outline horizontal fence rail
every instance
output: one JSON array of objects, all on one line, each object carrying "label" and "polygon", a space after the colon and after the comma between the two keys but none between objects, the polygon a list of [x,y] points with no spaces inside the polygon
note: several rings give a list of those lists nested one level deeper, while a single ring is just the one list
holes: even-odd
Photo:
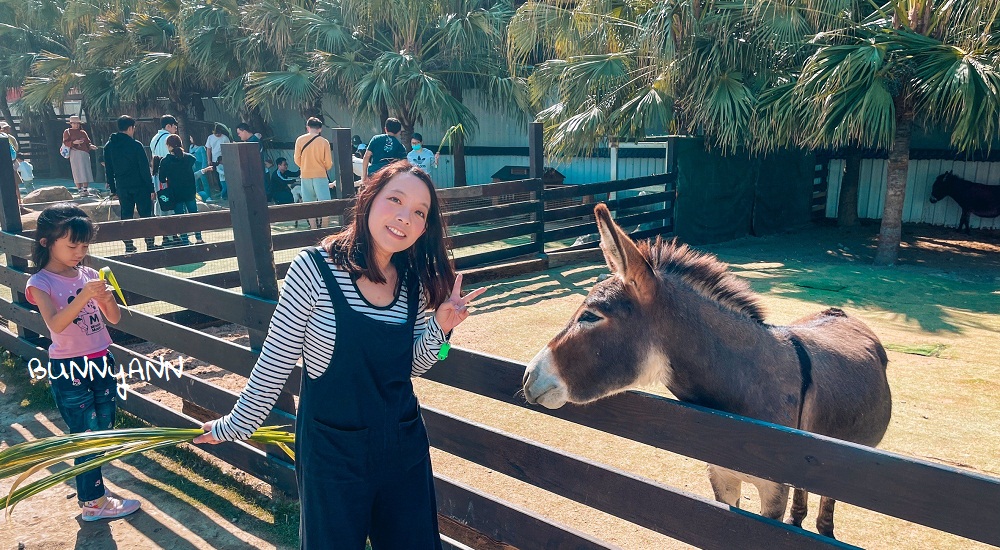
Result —
[{"label": "horizontal fence rail", "polygon": [[[1000,509],[987,504],[1000,502],[1000,480],[638,392],[624,393],[584,407],[567,406],[553,411],[529,406],[518,396],[525,364],[457,348],[424,378],[720,466],[789,484],[873,510],[989,544],[1000,545]],[[211,318],[247,327],[250,346],[233,343],[161,317],[130,309],[116,328],[129,335],[155,343],[245,377],[250,374],[275,307],[277,279],[283,278],[289,264],[274,262],[273,250],[296,250],[320,241],[348,220],[354,199],[266,207],[256,178],[262,177],[253,147],[228,157],[250,159],[232,164],[232,211],[102,223],[98,235],[102,242],[234,227],[234,241],[91,259],[94,268],[110,266],[135,303],[162,302]],[[431,408],[423,409],[432,446],[548,491],[678,540],[704,548],[850,548],[846,544],[737,509]],[[540,178],[439,190],[458,269],[524,257],[538,258],[597,245],[593,203],[605,201],[634,239],[672,232],[676,176],[672,173],[575,186],[548,186]],[[435,476],[442,525],[466,526],[499,543],[526,548],[609,548],[608,544],[441,476]],[[11,288],[11,300],[0,299],[0,316],[18,326],[16,332],[0,326],[0,345],[24,358],[46,359],[44,321],[23,295],[32,243],[22,232],[10,181],[0,166],[0,247],[8,262],[0,268],[0,284]],[[231,411],[239,394],[195,376],[152,379],[120,403],[122,408],[158,426],[198,427],[202,421],[157,402],[150,390],[164,391],[219,417]],[[294,467],[274,448],[261,449],[244,443],[225,443],[204,450],[292,494],[295,490]],[[294,426],[294,396],[299,393],[302,371],[296,366],[266,423]],[[237,257],[239,270],[184,278],[154,270],[159,268]],[[275,233],[269,224],[332,216],[333,227]],[[118,344],[111,347],[120,364],[152,359]]]},{"label": "horizontal fence rail", "polygon": [[426,373],[424,378],[666,450],[770,480],[782,482],[878,512],[993,545],[1000,545],[1000,507],[985,504],[1000,502],[1000,479],[991,477],[743,417],[640,392],[628,392],[581,407],[569,405],[554,411],[528,405],[518,392],[526,364],[454,348],[447,360]]}]

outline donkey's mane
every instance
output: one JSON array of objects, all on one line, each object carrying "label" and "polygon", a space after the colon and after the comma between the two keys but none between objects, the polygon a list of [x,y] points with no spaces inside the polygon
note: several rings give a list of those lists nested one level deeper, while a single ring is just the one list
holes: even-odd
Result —
[{"label": "donkey's mane", "polygon": [[678,243],[676,238],[666,241],[659,236],[653,241],[643,241],[637,242],[640,251],[655,270],[665,275],[672,274],[677,276],[690,287],[701,295],[734,312],[743,314],[760,323],[764,323],[764,312],[757,295],[752,291],[748,283],[730,272],[727,264],[720,261],[713,255],[696,251],[684,244]]}]

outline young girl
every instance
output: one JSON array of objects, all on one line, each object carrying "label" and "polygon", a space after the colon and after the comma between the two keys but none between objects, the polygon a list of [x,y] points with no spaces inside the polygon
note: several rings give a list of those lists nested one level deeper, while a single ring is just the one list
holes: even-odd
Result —
[{"label": "young girl", "polygon": [[[116,381],[113,375],[114,359],[107,349],[112,342],[104,320],[115,324],[121,319],[121,312],[108,286],[94,269],[79,265],[87,255],[89,244],[95,233],[95,227],[84,211],[72,204],[64,203],[45,208],[38,218],[32,260],[38,271],[28,279],[25,294],[29,302],[36,305],[49,330],[52,343],[49,349],[51,389],[60,412],[71,433],[112,429],[116,411]],[[109,494],[104,486],[101,470],[97,468],[76,477],[77,495],[82,505],[82,521],[121,517],[135,512],[140,506],[139,501],[118,498]],[[85,462],[94,456],[76,458],[75,465]]]},{"label": "young girl", "polygon": [[486,289],[460,295],[461,276],[454,273],[445,248],[445,231],[433,182],[425,172],[402,160],[373,175],[357,197],[353,219],[341,233],[326,238],[318,248],[304,250],[292,262],[258,362],[232,413],[217,421],[206,424],[196,443],[246,439],[267,417],[299,356],[303,357],[303,373],[296,428],[296,470],[300,503],[300,548],[316,550],[330,548],[363,549],[368,538],[373,549],[441,549],[427,435],[409,377],[423,375],[433,364],[450,331],[470,315],[466,306]]}]

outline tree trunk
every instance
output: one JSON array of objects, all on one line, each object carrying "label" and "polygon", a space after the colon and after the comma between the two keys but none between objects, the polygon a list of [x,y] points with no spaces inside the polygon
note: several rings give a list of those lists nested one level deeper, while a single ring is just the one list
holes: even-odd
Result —
[{"label": "tree trunk", "polygon": [[60,148],[63,144],[62,140],[63,132],[68,126],[62,120],[58,119],[53,107],[47,105],[42,108],[41,117],[43,121],[43,127],[47,158],[56,160],[50,162],[50,177],[71,178],[72,176],[71,168],[68,161],[64,161],[59,155]]},{"label": "tree trunk", "polygon": [[401,116],[400,121],[402,126],[399,137],[399,141],[408,152],[411,147],[411,140],[412,136],[415,131],[415,124],[409,116]]},{"label": "tree trunk", "polygon": [[453,137],[454,184],[455,187],[463,187],[467,185],[466,162],[464,151],[464,132],[456,132]]},{"label": "tree trunk", "polygon": [[0,115],[2,115],[3,119],[10,123],[13,129],[14,124],[13,116],[10,110],[9,105],[6,99],[6,88],[0,91]]},{"label": "tree trunk", "polygon": [[205,108],[203,100],[200,93],[198,93],[193,95],[192,100],[192,107],[194,111],[195,120],[200,121],[205,121]]},{"label": "tree trunk", "polygon": [[842,179],[838,204],[838,227],[850,227],[858,225],[858,200],[861,158],[861,153],[859,149],[853,147],[846,149],[846,169]]},{"label": "tree trunk", "polygon": [[377,122],[378,129],[378,133],[382,133],[387,119],[389,118],[389,112],[387,106],[383,105],[380,105],[378,110],[379,112],[379,119]]},{"label": "tree trunk", "polygon": [[902,216],[907,180],[911,131],[913,116],[911,108],[905,98],[905,89],[895,100],[896,121],[895,136],[889,153],[886,196],[882,215],[881,226],[874,263],[883,266],[893,265],[897,261],[901,237]]},{"label": "tree trunk", "polygon": [[[463,131],[453,134],[452,143],[455,145],[452,148],[454,172],[454,187],[462,187],[467,185],[466,162],[464,148],[464,125]],[[463,94],[463,90],[459,85],[451,86],[449,92],[460,102],[464,102]],[[454,121],[457,123],[462,121]]]}]

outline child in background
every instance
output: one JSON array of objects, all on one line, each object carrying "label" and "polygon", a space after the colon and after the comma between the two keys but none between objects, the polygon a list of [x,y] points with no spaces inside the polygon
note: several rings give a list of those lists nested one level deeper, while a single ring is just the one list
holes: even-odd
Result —
[{"label": "child in background", "polygon": [[24,185],[25,189],[29,193],[34,190],[33,185],[33,166],[20,153],[16,157],[14,166],[20,177]]},{"label": "child in background", "polygon": [[[25,293],[29,302],[36,305],[50,333],[49,366],[51,390],[61,414],[71,433],[112,429],[116,411],[116,380],[113,373],[114,359],[108,349],[112,342],[104,321],[114,324],[120,320],[121,312],[108,286],[94,269],[81,265],[97,230],[84,211],[69,202],[45,208],[38,217],[32,259],[37,271],[28,280]],[[105,488],[100,467],[76,476],[77,495],[82,507],[81,520],[89,521],[122,517],[139,510],[140,501],[113,496]],[[92,455],[75,459],[77,465],[92,459]],[[80,373],[81,367],[90,374]]]},{"label": "child in background", "polygon": [[218,175],[219,180],[221,189],[220,199],[224,200],[228,200],[228,191],[222,157],[220,155],[216,162],[215,171]]}]

